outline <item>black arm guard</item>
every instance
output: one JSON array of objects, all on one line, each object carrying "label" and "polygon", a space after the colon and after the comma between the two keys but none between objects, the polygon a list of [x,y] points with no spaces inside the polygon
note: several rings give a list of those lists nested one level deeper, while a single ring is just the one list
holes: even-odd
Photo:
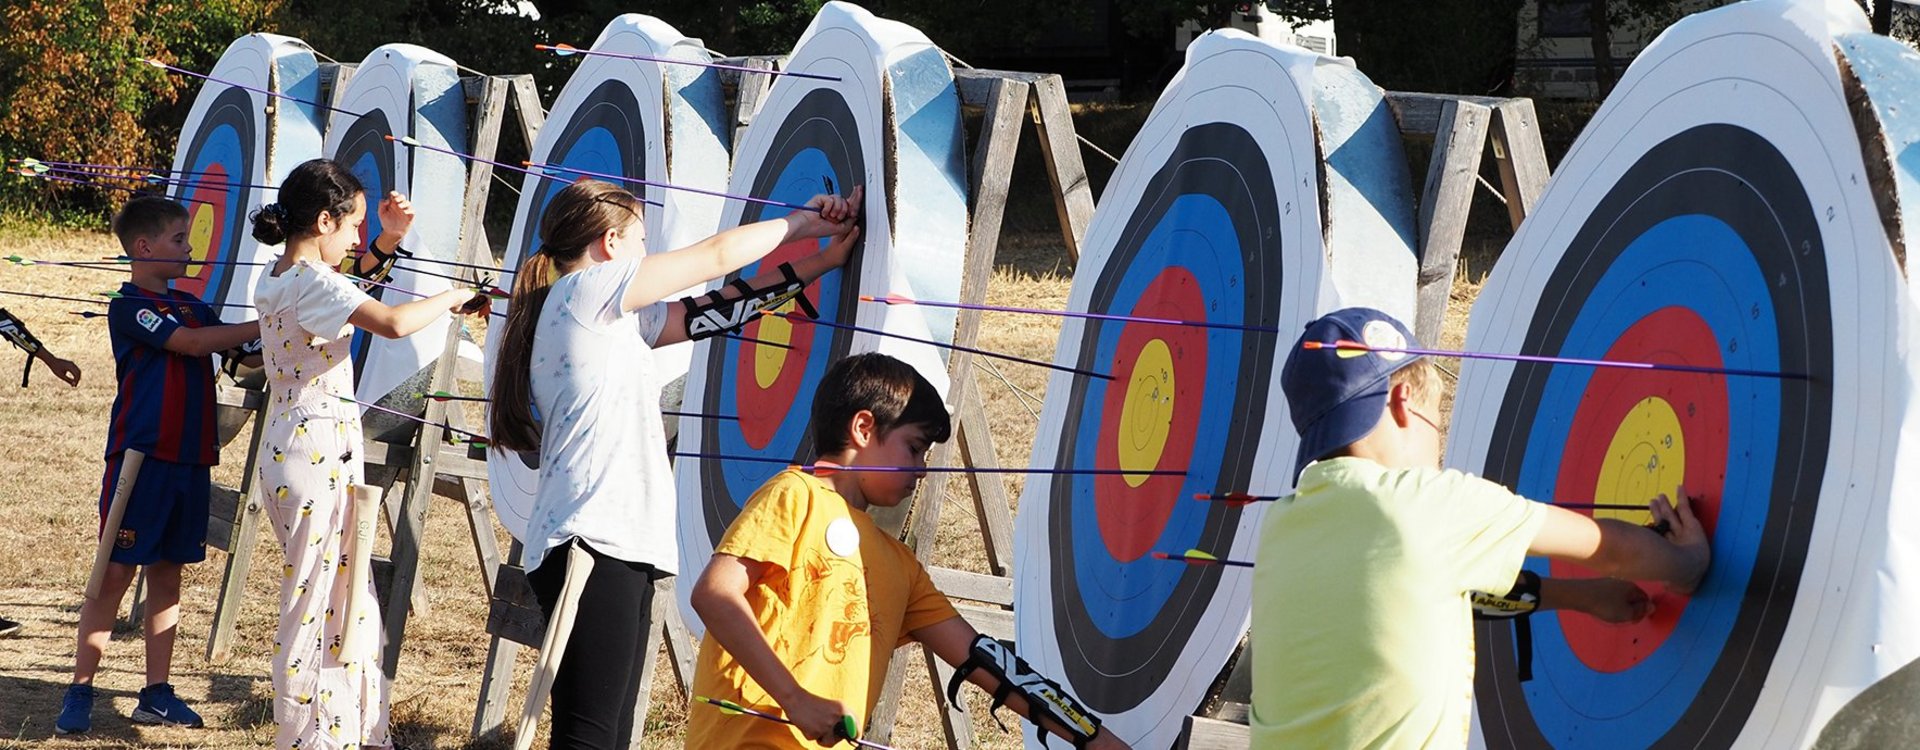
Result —
[{"label": "black arm guard", "polygon": [[803,294],[806,285],[798,276],[790,264],[782,263],[778,268],[784,279],[766,288],[756,289],[744,280],[737,279],[729,285],[741,296],[725,299],[720,288],[699,297],[685,297],[679,301],[686,307],[685,324],[688,339],[695,341],[739,330],[764,310],[774,309],[792,299],[806,317],[818,318],[817,312]]},{"label": "black arm guard", "polygon": [[261,339],[256,339],[250,342],[226,351],[222,353],[222,370],[231,379],[239,381],[239,371],[242,366],[242,360],[248,357],[263,354],[264,347]]},{"label": "black arm guard", "polygon": [[363,274],[359,274],[363,278],[376,282],[387,283],[399,259],[412,257],[411,253],[400,246],[396,245],[392,253],[383,253],[378,250],[377,242],[371,242],[369,246],[369,252],[376,260],[376,266]]},{"label": "black arm guard", "polygon": [[979,634],[971,645],[967,661],[958,668],[946,687],[948,700],[956,706],[959,687],[974,670],[982,670],[999,681],[989,711],[990,716],[1004,704],[1010,695],[1017,693],[1027,701],[1032,721],[1040,728],[1043,744],[1048,734],[1043,718],[1068,730],[1076,748],[1084,748],[1100,731],[1101,723],[1095,714],[1083,706],[1055,682],[1033,671],[1026,662],[1015,654],[1011,645]]},{"label": "black arm guard", "polygon": [[1511,591],[1502,597],[1476,591],[1469,594],[1475,620],[1511,620],[1513,624],[1516,652],[1517,674],[1519,681],[1529,681],[1532,677],[1531,663],[1532,650],[1530,616],[1537,610],[1540,602],[1541,579],[1536,573],[1523,570]]},{"label": "black arm guard", "polygon": [[45,348],[38,339],[32,335],[23,322],[5,309],[0,307],[0,336],[4,336],[9,342],[27,353],[21,384],[22,387],[28,387],[34,359]]}]

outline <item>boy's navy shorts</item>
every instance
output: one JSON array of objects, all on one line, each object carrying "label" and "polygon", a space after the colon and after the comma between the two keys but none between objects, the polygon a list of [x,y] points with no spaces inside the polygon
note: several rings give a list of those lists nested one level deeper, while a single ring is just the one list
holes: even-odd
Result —
[{"label": "boy's navy shorts", "polygon": [[[144,460],[127,502],[124,517],[111,554],[111,562],[132,565],[145,565],[163,562],[187,564],[205,560],[211,484],[209,466],[168,462],[148,456]],[[125,455],[118,453],[107,459],[98,502],[103,526]]]}]

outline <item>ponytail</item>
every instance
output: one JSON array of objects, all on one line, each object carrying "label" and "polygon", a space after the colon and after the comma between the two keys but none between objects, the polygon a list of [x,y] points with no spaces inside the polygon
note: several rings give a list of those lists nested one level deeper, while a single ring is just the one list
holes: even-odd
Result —
[{"label": "ponytail", "polygon": [[552,258],[543,251],[528,257],[517,271],[512,298],[495,364],[489,424],[490,444],[502,449],[517,451],[538,451],[540,444],[540,427],[533,413],[531,386],[531,352],[540,315],[554,280]]},{"label": "ponytail", "polygon": [[502,450],[538,451],[541,443],[541,427],[535,416],[531,388],[531,365],[534,336],[543,307],[560,269],[573,267],[586,252],[587,247],[610,229],[618,229],[641,217],[641,202],[628,192],[612,184],[595,180],[581,180],[562,189],[548,204],[540,221],[541,250],[528,257],[518,269],[500,348],[495,356],[489,425],[490,444]]}]

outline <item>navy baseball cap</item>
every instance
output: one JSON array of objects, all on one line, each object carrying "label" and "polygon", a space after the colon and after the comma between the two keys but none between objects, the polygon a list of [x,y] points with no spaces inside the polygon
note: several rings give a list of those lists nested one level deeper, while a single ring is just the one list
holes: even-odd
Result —
[{"label": "navy baseball cap", "polygon": [[[1294,344],[1281,373],[1281,386],[1288,400],[1292,421],[1301,438],[1296,462],[1295,477],[1310,462],[1362,439],[1378,425],[1387,400],[1392,373],[1418,360],[1420,355],[1332,348],[1339,341],[1359,342],[1369,346],[1396,349],[1419,348],[1418,342],[1404,324],[1383,312],[1372,308],[1354,307],[1337,310],[1307,324],[1302,337]],[[1309,349],[1306,342],[1325,342],[1326,348]]]}]

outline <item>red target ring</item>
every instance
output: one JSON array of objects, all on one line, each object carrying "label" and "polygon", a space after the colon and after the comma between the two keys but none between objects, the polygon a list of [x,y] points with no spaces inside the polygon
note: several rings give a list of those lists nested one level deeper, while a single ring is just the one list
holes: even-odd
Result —
[{"label": "red target ring", "polygon": [[[1594,371],[1574,417],[1554,497],[1579,502],[1637,504],[1683,484],[1693,497],[1693,509],[1710,537],[1715,529],[1725,480],[1729,423],[1725,377],[1717,375],[1608,368]],[[1618,673],[1640,664],[1668,639],[1690,600],[1656,585],[1642,585],[1656,605],[1653,615],[1638,623],[1614,626],[1586,616],[1561,616],[1560,623],[1572,652],[1587,666],[1599,672]],[[1605,354],[1608,360],[1671,363],[1710,367],[1723,366],[1710,325],[1690,309],[1672,305],[1655,311],[1630,326]],[[1555,562],[1550,566],[1554,576],[1593,577],[1597,573],[1577,565]],[[1645,524],[1650,516],[1644,511],[1604,511],[1592,514]]]},{"label": "red target ring", "polygon": [[[1202,328],[1131,323],[1122,329],[1112,371],[1116,379],[1108,384],[1103,401],[1096,461],[1098,466],[1145,470],[1186,468],[1195,437],[1208,376],[1206,331]],[[1176,475],[1103,475],[1095,478],[1095,503],[1101,538],[1115,560],[1129,563],[1151,552],[1175,509],[1185,477]],[[1130,315],[1180,320],[1205,320],[1208,314],[1196,279],[1185,267],[1169,266],[1149,283]]]},{"label": "red target ring", "polygon": [[[757,450],[767,448],[789,413],[796,409],[805,410],[808,405],[797,403],[813,346],[816,326],[801,319],[760,316],[745,326],[741,335],[755,341],[742,341],[737,348],[735,388],[742,436],[748,445]],[[804,239],[781,245],[761,261],[759,268],[770,269],[819,253],[820,240]],[[803,294],[817,309],[820,305],[818,285],[809,285]],[[792,312],[794,305],[789,303],[774,312]]]}]

